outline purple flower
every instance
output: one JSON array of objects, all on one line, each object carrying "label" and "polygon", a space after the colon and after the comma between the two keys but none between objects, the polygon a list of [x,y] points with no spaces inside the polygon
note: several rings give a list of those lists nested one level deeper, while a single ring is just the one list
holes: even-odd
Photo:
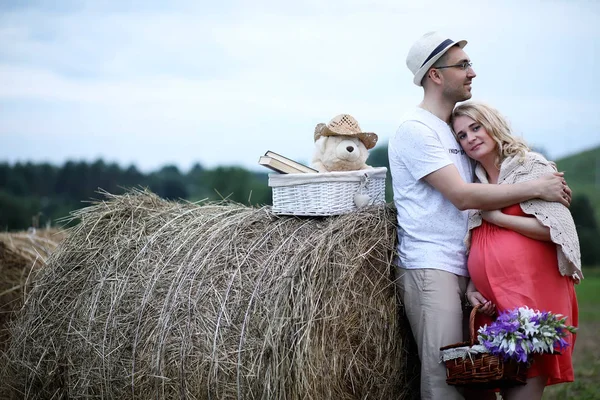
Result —
[{"label": "purple flower", "polygon": [[564,351],[569,345],[570,344],[561,337],[555,344],[557,345],[560,350],[560,351]]},{"label": "purple flower", "polygon": [[521,349],[520,351],[518,350],[516,351],[517,359],[520,362],[527,362],[528,358],[528,353]]},{"label": "purple flower", "polygon": [[493,323],[480,328],[478,338],[479,342],[492,354],[500,356],[506,360],[512,359],[522,362],[526,362],[530,354],[552,352],[555,347],[564,350],[569,344],[563,338],[570,332],[574,332],[577,328],[566,325],[566,317],[546,311],[542,312],[525,307],[515,309],[501,312]]},{"label": "purple flower", "polygon": [[546,311],[542,311],[544,312],[541,312],[541,314],[540,318],[545,321],[546,320],[549,318],[550,314],[550,313]]}]

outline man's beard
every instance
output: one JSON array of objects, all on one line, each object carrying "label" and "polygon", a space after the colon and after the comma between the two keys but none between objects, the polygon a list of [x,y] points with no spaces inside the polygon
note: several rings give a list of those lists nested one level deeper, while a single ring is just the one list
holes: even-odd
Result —
[{"label": "man's beard", "polygon": [[459,87],[446,88],[444,91],[444,97],[445,97],[455,103],[456,103],[468,100],[472,97],[471,93],[464,84]]}]

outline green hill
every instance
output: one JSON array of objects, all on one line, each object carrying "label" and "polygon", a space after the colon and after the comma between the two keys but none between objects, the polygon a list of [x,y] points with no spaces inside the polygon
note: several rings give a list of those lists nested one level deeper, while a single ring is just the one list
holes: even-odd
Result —
[{"label": "green hill", "polygon": [[587,185],[595,185],[600,188],[600,146],[595,148],[588,150],[560,159],[556,161],[560,171],[565,171],[569,179],[569,184],[572,185],[580,184]]},{"label": "green hill", "polygon": [[574,197],[578,195],[586,195],[589,199],[594,209],[597,221],[600,222],[600,146],[595,148],[588,150],[560,159],[556,161],[559,171],[563,171],[570,187],[572,188]]}]

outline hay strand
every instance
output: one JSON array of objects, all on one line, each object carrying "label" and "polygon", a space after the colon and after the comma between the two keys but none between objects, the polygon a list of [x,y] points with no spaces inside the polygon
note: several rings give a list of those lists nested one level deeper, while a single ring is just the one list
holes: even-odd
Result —
[{"label": "hay strand", "polygon": [[0,352],[4,350],[9,337],[8,324],[16,311],[20,309],[24,302],[32,275],[45,265],[48,258],[65,236],[65,231],[53,228],[51,229],[32,229],[27,232],[6,232],[0,233]]},{"label": "hay strand", "polygon": [[406,330],[399,315],[391,274],[391,259],[395,244],[395,215],[388,205],[332,218],[301,218],[273,216],[268,207],[253,208],[235,204],[195,204],[165,201],[148,192],[136,191],[119,196],[106,194],[107,199],[72,214],[80,220],[36,280],[27,302],[11,332],[13,337],[1,378],[7,383],[6,396],[33,399],[57,398],[254,399],[350,399],[411,398],[412,394],[406,380]]}]

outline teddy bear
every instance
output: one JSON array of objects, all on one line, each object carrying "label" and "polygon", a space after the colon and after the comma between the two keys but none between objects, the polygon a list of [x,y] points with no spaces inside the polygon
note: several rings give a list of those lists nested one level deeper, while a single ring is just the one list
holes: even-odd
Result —
[{"label": "teddy bear", "polygon": [[365,163],[369,155],[368,150],[374,147],[378,138],[375,133],[362,131],[357,121],[350,114],[340,114],[332,119],[328,124],[320,123],[316,126],[314,135],[315,147],[311,167],[321,172],[362,170],[373,168]]}]

